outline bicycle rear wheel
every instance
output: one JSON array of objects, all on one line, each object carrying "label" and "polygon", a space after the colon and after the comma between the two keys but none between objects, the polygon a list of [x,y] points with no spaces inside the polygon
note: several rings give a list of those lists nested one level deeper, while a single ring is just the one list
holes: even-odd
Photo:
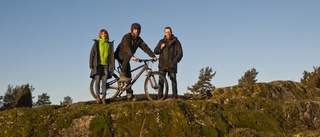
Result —
[{"label": "bicycle rear wheel", "polygon": [[[112,77],[112,78],[107,80],[107,84],[106,99],[110,99],[111,100],[117,97],[118,96],[120,91],[119,90],[117,81],[118,77],[118,76],[114,74]],[[95,87],[95,79],[92,79],[90,85],[90,92],[94,99],[95,97],[95,99],[99,96],[96,94]],[[102,92],[99,93],[99,95],[102,95]],[[101,92],[101,83],[100,85],[100,90]]]},{"label": "bicycle rear wheel", "polygon": [[[168,93],[168,83],[165,77],[159,72],[150,72],[148,76],[147,74],[147,78],[146,76],[144,87],[145,93],[148,99],[152,101],[161,100],[165,99]],[[159,91],[161,87],[161,86],[159,82],[160,81],[164,82],[163,83],[163,91],[161,94]]]}]

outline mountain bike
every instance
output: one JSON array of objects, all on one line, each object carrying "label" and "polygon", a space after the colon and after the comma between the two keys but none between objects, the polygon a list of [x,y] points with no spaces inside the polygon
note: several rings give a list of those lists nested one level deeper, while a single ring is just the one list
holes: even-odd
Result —
[{"label": "mountain bike", "polygon": [[[151,101],[162,100],[163,100],[167,97],[168,93],[168,83],[165,76],[159,72],[158,71],[154,71],[149,67],[149,63],[154,61],[151,59],[139,59],[140,64],[142,61],[144,64],[137,67],[131,70],[131,73],[140,69],[140,71],[131,81],[125,82],[121,82],[119,81],[119,77],[116,73],[112,74],[112,78],[108,79],[107,82],[107,88],[106,99],[110,99],[111,100],[116,98],[117,97],[121,97],[121,94],[131,87],[139,78],[144,72],[146,73],[145,77],[146,76],[144,84],[144,89],[146,97]],[[95,98],[97,97],[96,93],[94,89],[95,83],[95,79],[92,79],[90,85],[90,89],[91,95]],[[159,80],[163,80],[163,93],[158,92],[160,88]],[[120,73],[120,70],[121,66],[120,63],[118,68],[114,71]]]}]

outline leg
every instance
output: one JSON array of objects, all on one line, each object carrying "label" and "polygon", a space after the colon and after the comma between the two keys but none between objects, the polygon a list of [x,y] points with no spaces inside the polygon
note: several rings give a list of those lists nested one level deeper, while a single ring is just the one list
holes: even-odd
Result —
[{"label": "leg", "polygon": [[[118,60],[121,65],[121,70],[120,77],[119,81],[124,82],[130,82],[132,76],[131,75],[131,67],[129,62],[130,62],[131,57],[125,53],[119,53],[118,56],[119,59]],[[130,86],[130,88],[126,90],[127,94],[127,98],[129,99],[133,99],[134,98],[133,94],[133,90],[131,88]]]},{"label": "leg", "polygon": [[120,57],[119,61],[121,64],[121,70],[120,77],[120,81],[124,81],[124,82],[132,80],[129,78],[131,78],[131,74],[130,63],[129,64],[131,57],[126,54],[121,54]]},{"label": "leg", "polygon": [[[160,85],[159,89],[158,96],[162,96],[163,92],[164,84],[163,80],[160,78],[159,79],[159,85]],[[168,72],[164,71],[158,71],[165,77],[166,77],[166,73]]]},{"label": "leg", "polygon": [[106,95],[106,86],[108,74],[108,66],[103,66],[103,74],[101,78],[102,84],[102,95]]},{"label": "leg", "polygon": [[[126,69],[125,68],[126,74],[125,76],[130,79],[128,82],[130,83],[131,78],[132,77],[131,70],[131,66],[129,62]],[[135,101],[136,100],[133,94],[133,91],[131,87],[130,88],[126,90],[127,94],[127,98],[132,100]]]},{"label": "leg", "polygon": [[97,75],[95,77],[95,86],[96,96],[97,94],[96,102],[99,104],[101,102],[100,95],[100,86],[101,72],[101,66],[97,66]]},{"label": "leg", "polygon": [[97,75],[95,77],[95,87],[96,95],[99,96],[100,96],[100,77],[101,76]]},{"label": "leg", "polygon": [[172,98],[178,98],[177,91],[177,86],[176,73],[170,72],[169,73],[170,79],[172,83]]},{"label": "leg", "polygon": [[101,99],[103,104],[106,104],[105,100],[106,94],[106,84],[108,76],[108,66],[103,66],[103,75],[101,80],[102,82],[102,98]]}]

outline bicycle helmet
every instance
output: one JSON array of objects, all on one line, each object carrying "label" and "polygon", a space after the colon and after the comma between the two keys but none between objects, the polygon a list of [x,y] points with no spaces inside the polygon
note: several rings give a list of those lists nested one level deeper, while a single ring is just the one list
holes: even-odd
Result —
[{"label": "bicycle helmet", "polygon": [[138,29],[139,33],[141,30],[141,25],[138,23],[133,23],[131,26],[131,31],[132,33],[133,29]]}]

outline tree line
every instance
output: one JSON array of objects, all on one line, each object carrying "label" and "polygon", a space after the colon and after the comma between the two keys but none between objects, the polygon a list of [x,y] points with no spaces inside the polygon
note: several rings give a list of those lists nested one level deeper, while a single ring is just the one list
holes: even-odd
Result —
[{"label": "tree line", "polygon": [[[19,86],[14,87],[9,84],[7,90],[3,96],[0,96],[0,110],[18,107],[37,107],[51,104],[50,97],[47,93],[43,93],[40,95],[38,95],[38,100],[35,102],[33,101],[34,97],[31,92],[35,89],[32,85],[27,84]],[[217,71],[213,71],[211,67],[206,67],[201,69],[199,75],[198,80],[195,84],[190,87],[186,87],[195,95],[201,95],[195,97],[202,98],[206,98],[211,96],[211,91],[215,89],[215,85],[214,87],[210,80],[215,76],[216,72]],[[314,70],[310,72],[306,71],[303,72],[303,76],[300,80],[300,83],[313,87],[320,88],[320,67],[313,67]],[[243,86],[241,85],[253,84],[257,82],[256,76],[258,75],[257,69],[253,68],[244,73],[244,74],[238,81],[238,85]],[[66,96],[62,102],[60,100],[60,105],[67,105],[72,104],[73,100],[70,96]],[[191,95],[188,92],[187,95]]]},{"label": "tree line", "polygon": [[[32,90],[33,92],[35,88],[31,85],[27,84],[23,85],[14,87],[12,85],[8,85],[8,86],[7,90],[3,96],[0,96],[0,110],[8,109],[18,107],[37,107],[47,105],[51,105],[50,97],[47,93],[43,93],[40,95],[38,95],[38,100],[35,102],[33,101],[35,97],[33,96],[32,95]],[[72,104],[73,99],[69,96],[66,96],[62,102],[60,100],[60,105],[67,105]]]},{"label": "tree line", "polygon": [[[198,80],[195,84],[190,87],[188,85],[188,90],[190,90],[192,94],[204,95],[204,97],[206,97],[210,96],[210,91],[214,90],[216,88],[210,82],[213,77],[215,76],[216,72],[216,70],[214,73],[211,67],[205,67],[207,68],[202,68],[199,75]],[[320,67],[313,67],[314,70],[311,72],[305,71],[303,72],[303,76],[300,80],[300,83],[313,87],[320,88]],[[243,86],[241,85],[253,84],[257,82],[256,76],[258,75],[257,69],[253,68],[244,73],[244,74],[238,81],[238,85]],[[191,93],[186,93],[189,94]]]}]

